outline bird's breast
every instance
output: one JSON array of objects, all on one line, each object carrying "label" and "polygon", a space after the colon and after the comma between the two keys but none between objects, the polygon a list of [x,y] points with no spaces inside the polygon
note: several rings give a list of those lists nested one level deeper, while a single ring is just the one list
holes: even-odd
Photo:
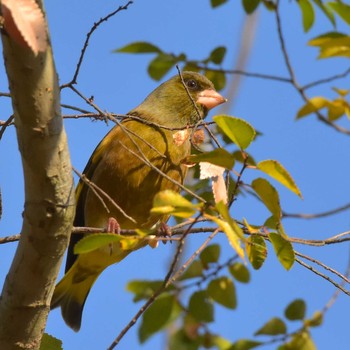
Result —
[{"label": "bird's breast", "polygon": [[102,158],[95,170],[91,180],[122,208],[124,212],[135,220],[137,224],[133,223],[114,206],[108,198],[103,198],[104,204],[93,191],[89,190],[86,200],[85,211],[86,225],[91,226],[105,227],[109,217],[115,217],[122,228],[149,227],[153,226],[161,218],[151,217],[149,212],[152,207],[154,195],[160,191],[168,189],[180,191],[178,184],[183,184],[187,168],[182,164],[182,160],[190,154],[190,143],[187,137],[179,143],[176,137],[176,131],[160,129],[134,121],[129,121],[114,129],[106,136],[110,136],[110,144],[106,146]]}]

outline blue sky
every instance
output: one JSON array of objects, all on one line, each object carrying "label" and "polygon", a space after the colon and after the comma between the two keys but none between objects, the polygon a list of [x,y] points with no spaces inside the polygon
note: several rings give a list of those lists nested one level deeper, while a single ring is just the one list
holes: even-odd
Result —
[{"label": "blue sky", "polygon": [[[137,105],[159,84],[148,77],[146,69],[151,56],[139,55],[113,54],[112,50],[135,41],[149,41],[163,49],[175,53],[186,52],[191,59],[202,59],[216,46],[229,45],[223,68],[232,69],[239,49],[240,33],[245,16],[240,2],[233,1],[215,10],[211,9],[209,0],[176,1],[136,0],[134,4],[101,26],[92,37],[79,75],[77,88],[88,97],[93,95],[96,104],[104,110],[117,113],[125,113]],[[240,88],[229,114],[246,119],[262,134],[249,150],[256,160],[277,159],[290,171],[303,193],[303,201],[277,184],[283,209],[288,212],[318,213],[349,202],[349,137],[340,134],[309,117],[297,122],[294,118],[302,103],[301,98],[289,84],[247,77],[241,81]],[[157,250],[146,248],[129,256],[125,261],[106,270],[94,286],[85,306],[82,329],[76,334],[66,327],[58,310],[49,315],[47,332],[61,339],[65,349],[105,349],[141,306],[132,302],[132,295],[124,291],[129,279],[163,279],[175,247],[162,244]],[[324,307],[335,290],[332,285],[296,264],[291,271],[285,272],[277,261],[270,246],[268,260],[260,271],[251,271],[252,280],[248,285],[237,285],[238,309],[232,312],[217,306],[216,322],[211,328],[231,340],[250,337],[265,322],[274,316],[282,316],[285,306],[296,297],[306,299],[308,315]],[[83,42],[92,24],[124,2],[111,0],[75,2],[63,0],[58,2],[45,1],[57,69],[61,83],[67,83],[72,77]],[[332,29],[328,21],[318,11],[316,26],[307,34],[303,34],[299,10],[295,2],[287,2],[282,9],[283,27],[287,41],[287,47],[297,78],[302,84],[341,72],[348,67],[347,59],[337,58],[332,60],[316,61],[317,49],[305,45],[310,38]],[[0,223],[1,236],[6,236],[20,232],[23,206],[23,183],[20,159],[15,137],[15,130],[12,126],[6,132],[0,144],[0,150],[4,166],[0,174],[0,184],[3,195],[3,217]],[[274,15],[261,7],[254,43],[247,66],[248,71],[284,76],[288,76],[279,46]],[[86,120],[69,120],[65,122],[73,165],[82,171],[92,151],[112,125]],[[312,334],[319,349],[333,349],[336,338],[337,349],[348,349],[347,325],[349,298],[341,294],[336,303],[328,312],[323,326],[313,330]],[[349,229],[349,214],[345,212],[331,218],[309,221],[286,219],[284,223],[287,233],[291,236],[314,239],[324,239]],[[320,248],[295,246],[295,249],[317,258],[341,272],[345,270],[348,259],[348,246],[345,244]],[[251,198],[241,198],[236,202],[232,215],[238,219],[244,217],[253,223],[261,223],[268,215],[267,211]],[[310,97],[320,95],[336,97],[329,87],[349,88],[349,77],[329,85],[322,85],[308,91]],[[4,281],[16,244],[1,245],[1,258],[0,280]],[[132,328],[121,342],[119,349],[138,349],[137,325]],[[70,91],[63,91],[62,102],[89,109],[87,105]],[[189,256],[206,240],[203,236],[188,239],[184,256]],[[150,339],[142,349],[164,349],[164,338],[158,336]],[[1,121],[11,114],[10,102],[3,97],[0,101]],[[227,258],[234,253],[221,235],[215,241],[222,244],[223,255]],[[1,66],[0,91],[7,91],[7,83]],[[248,182],[258,175],[251,170],[243,180]],[[174,68],[165,78],[177,73]],[[349,30],[339,22],[339,29]],[[348,127],[348,119],[341,123]],[[267,346],[262,349],[275,349]]]}]

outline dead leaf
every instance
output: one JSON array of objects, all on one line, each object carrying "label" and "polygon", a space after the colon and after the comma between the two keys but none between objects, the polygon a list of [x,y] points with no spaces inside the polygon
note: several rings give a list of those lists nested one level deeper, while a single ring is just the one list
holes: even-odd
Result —
[{"label": "dead leaf", "polygon": [[4,18],[4,27],[8,35],[20,45],[31,49],[35,55],[46,50],[48,42],[46,24],[42,10],[39,7],[35,0],[2,0],[1,7],[2,14]]},{"label": "dead leaf", "polygon": [[205,179],[210,178],[212,181],[212,189],[214,197],[215,203],[222,201],[226,204],[227,202],[227,192],[226,187],[225,180],[223,175],[225,171],[225,168],[206,162],[200,162],[200,179]]}]

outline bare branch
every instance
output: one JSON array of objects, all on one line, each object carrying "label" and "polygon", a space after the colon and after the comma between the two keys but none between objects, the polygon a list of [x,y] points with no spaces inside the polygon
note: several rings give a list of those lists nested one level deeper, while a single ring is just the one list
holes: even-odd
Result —
[{"label": "bare branch", "polygon": [[323,263],[318,260],[303,254],[296,251],[295,252],[296,255],[312,262],[322,267],[326,270],[336,275],[341,278],[344,282],[349,284],[350,282],[350,280],[345,276],[327,265]]},{"label": "bare branch", "polygon": [[340,290],[342,291],[346,294],[350,296],[350,291],[346,290],[342,285],[337,283],[328,276],[320,272],[313,267],[307,264],[301,260],[297,258],[296,257],[295,261],[304,267],[308,269],[326,280],[331,283]]},{"label": "bare branch", "polygon": [[127,10],[129,6],[133,3],[133,1],[129,1],[123,6],[119,6],[117,9],[106,16],[102,18],[93,25],[87,35],[79,58],[75,72],[72,79],[69,83],[62,86],[61,85],[61,89],[72,85],[77,83],[77,80],[83,60],[91,37],[95,30],[104,22],[105,22],[119,12],[123,10]]},{"label": "bare branch", "polygon": [[350,67],[349,67],[342,73],[337,74],[330,77],[321,79],[304,85],[300,88],[304,91],[306,90],[322,84],[333,82],[333,81],[347,77],[350,73]]},{"label": "bare branch", "polygon": [[283,212],[282,217],[287,218],[291,218],[310,219],[321,218],[337,214],[348,209],[350,209],[350,203],[349,203],[345,205],[331,210],[315,214],[295,213],[289,213]]}]

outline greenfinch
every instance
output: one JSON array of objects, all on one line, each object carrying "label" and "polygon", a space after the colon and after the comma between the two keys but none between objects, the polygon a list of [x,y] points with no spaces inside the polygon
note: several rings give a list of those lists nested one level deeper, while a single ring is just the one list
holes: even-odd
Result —
[{"label": "greenfinch", "polygon": [[[165,190],[181,191],[178,184],[183,184],[187,168],[183,161],[191,153],[191,138],[193,127],[206,116],[210,109],[226,101],[215,89],[211,81],[201,74],[193,72],[183,72],[182,76],[176,75],[156,88],[141,104],[127,114],[130,116],[114,127],[102,140],[93,152],[84,171],[84,176],[94,184],[94,188],[81,178],[76,190],[76,211],[74,226],[107,227],[108,232],[115,231],[118,226],[124,229],[149,229],[160,223],[165,223],[169,218],[149,215],[154,196],[160,191]],[[128,250],[122,249],[118,243],[83,254],[74,255],[74,245],[84,236],[74,234],[71,238],[68,250],[65,275],[55,288],[50,308],[61,307],[62,316],[69,327],[76,331],[80,329],[83,309],[87,296],[94,283],[103,270],[110,265],[120,261],[132,251],[147,245],[141,241]]]}]

